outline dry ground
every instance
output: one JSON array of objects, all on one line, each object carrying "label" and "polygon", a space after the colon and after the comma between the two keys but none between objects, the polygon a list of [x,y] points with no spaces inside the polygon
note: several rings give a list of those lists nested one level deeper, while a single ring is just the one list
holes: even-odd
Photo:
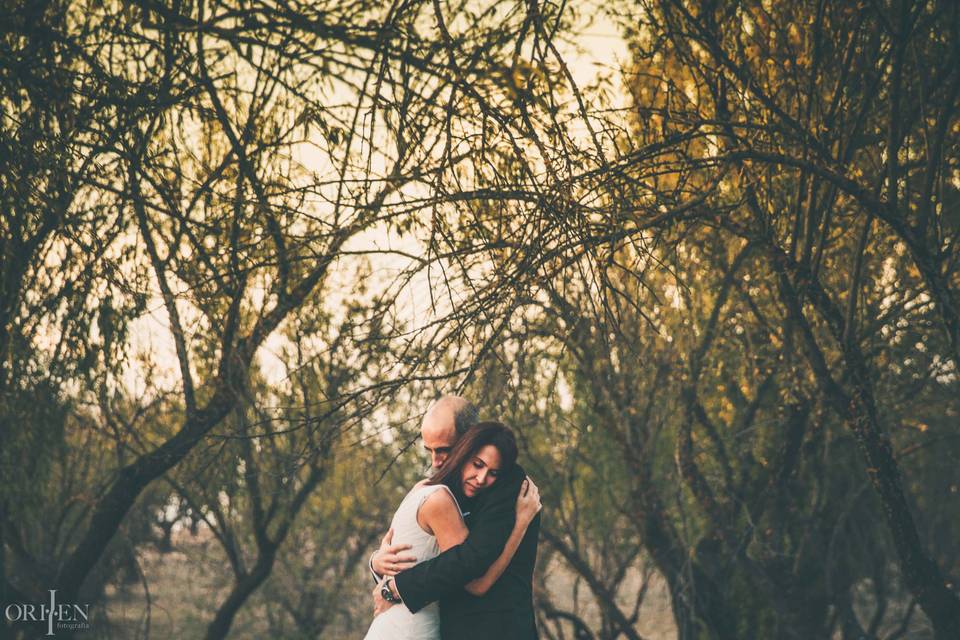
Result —
[{"label": "dry ground", "polygon": [[[201,638],[218,604],[226,595],[229,585],[229,569],[216,541],[206,536],[182,535],[175,539],[176,551],[164,555],[150,549],[139,557],[145,581],[120,588],[110,588],[107,605],[84,638],[149,639],[180,639]],[[346,610],[320,637],[333,639],[362,637],[369,622],[369,604],[370,578],[364,567],[360,567],[343,592]],[[667,596],[661,580],[654,576],[640,613],[637,629],[646,640],[673,640],[676,636]],[[550,569],[544,586],[555,605],[565,609],[574,609],[595,628],[598,618],[597,608],[590,600],[587,588],[577,582],[569,572]],[[231,631],[231,638],[246,639],[277,637],[269,629],[268,616],[277,614],[277,605],[272,607],[256,596],[240,613]]]}]

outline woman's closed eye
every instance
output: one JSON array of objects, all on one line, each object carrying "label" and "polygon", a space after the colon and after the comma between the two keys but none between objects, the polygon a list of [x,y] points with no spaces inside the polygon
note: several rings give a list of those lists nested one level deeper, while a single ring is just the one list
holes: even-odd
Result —
[{"label": "woman's closed eye", "polygon": [[498,476],[499,470],[490,468],[480,459],[474,459],[472,464],[475,469],[480,470],[484,468],[488,468],[488,473],[492,478],[496,478]]}]

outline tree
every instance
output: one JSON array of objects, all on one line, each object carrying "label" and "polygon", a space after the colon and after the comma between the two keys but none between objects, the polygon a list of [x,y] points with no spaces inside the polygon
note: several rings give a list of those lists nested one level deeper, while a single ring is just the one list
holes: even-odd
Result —
[{"label": "tree", "polygon": [[[491,314],[511,329],[529,313],[547,317],[533,335],[562,343],[605,428],[624,451],[624,470],[637,480],[632,507],[646,548],[670,584],[680,637],[743,637],[746,621],[772,635],[903,634],[916,602],[941,638],[956,635],[958,611],[952,551],[936,555],[919,505],[929,503],[943,485],[922,485],[908,474],[923,474],[904,454],[952,441],[950,430],[912,417],[934,405],[951,416],[955,383],[955,233],[951,210],[956,139],[956,8],[927,2],[863,9],[832,3],[770,7],[762,3],[706,4],[667,1],[621,8],[636,62],[627,74],[636,116],[625,126],[613,114],[590,141],[568,136],[580,166],[568,165],[554,185],[537,192],[529,218],[508,224],[479,207],[466,213],[488,232],[472,245],[497,264],[473,286],[503,304]],[[674,480],[649,447],[658,416],[669,435],[676,473],[686,492],[677,499],[662,490]],[[677,404],[643,402],[647,388],[678,398]],[[540,350],[536,340],[519,340],[500,330],[512,349]],[[875,592],[866,625],[860,594],[865,583]],[[903,605],[902,623],[888,620],[890,602]],[[938,455],[927,459],[948,476]],[[883,529],[863,524],[880,517]]]},{"label": "tree", "polygon": [[[672,2],[647,5],[650,27],[665,35],[657,44],[640,49],[651,54],[660,50],[663,64],[688,64],[689,76],[703,90],[692,94],[671,92],[659,114],[666,119],[679,109],[679,127],[692,126],[709,135],[691,167],[734,172],[726,199],[742,203],[728,215],[714,219],[717,226],[749,241],[776,275],[778,295],[824,398],[851,429],[880,502],[906,584],[942,638],[960,630],[960,602],[922,542],[903,485],[886,423],[880,417],[876,387],[877,374],[864,352],[869,334],[859,332],[874,315],[862,310],[872,301],[864,286],[870,266],[871,247],[889,247],[891,236],[904,246],[912,264],[899,266],[898,275],[912,268],[920,273],[925,293],[934,301],[949,347],[945,357],[957,362],[956,306],[950,286],[954,232],[942,216],[954,188],[949,184],[951,135],[960,80],[954,67],[958,26],[956,9],[921,3],[900,3],[890,9],[857,11],[845,6],[802,7],[773,12],[747,4],[716,11]],[[858,228],[860,241],[845,243],[834,236],[843,228]],[[828,349],[840,350],[834,373]],[[846,278],[837,278],[836,264],[847,264]],[[885,311],[890,302],[875,300],[873,310]],[[799,25],[813,25],[805,38]],[[818,337],[817,324],[831,337]],[[883,229],[873,231],[874,218]]]},{"label": "tree", "polygon": [[[317,312],[337,314],[342,281],[357,278],[369,312],[345,339],[349,347],[371,344],[394,351],[392,370],[385,380],[354,376],[357,387],[338,389],[315,417],[320,421],[354,401],[369,410],[430,366],[440,349],[394,303],[405,285],[436,261],[383,247],[378,238],[399,241],[449,197],[422,197],[431,184],[456,180],[479,151],[459,146],[459,134],[485,118],[506,121],[499,101],[509,88],[493,83],[478,91],[474,78],[502,76],[530,17],[525,3],[495,3],[478,15],[459,5],[419,2],[383,8],[379,3],[302,5],[241,3],[24,3],[3,40],[3,199],[3,284],[0,314],[0,382],[3,399],[4,478],[15,476],[18,459],[39,459],[31,427],[39,419],[16,413],[43,382],[65,407],[76,401],[95,407],[93,423],[118,426],[111,444],[115,461],[100,473],[93,503],[49,562],[56,567],[52,581],[13,569],[5,559],[25,518],[23,503],[11,504],[20,484],[7,484],[2,499],[4,596],[32,597],[24,585],[56,588],[65,600],[77,599],[136,505],[158,480],[181,465],[213,432],[246,410],[244,399],[267,345],[275,344],[296,319]],[[113,412],[124,403],[143,402],[125,414],[138,416],[161,397],[166,416],[142,433]],[[399,261],[400,279],[383,283],[362,270],[365,254]],[[147,321],[160,326],[151,348],[173,353],[173,377],[144,346]],[[319,342],[304,336],[304,360],[326,359]],[[45,437],[71,447],[53,420]],[[149,388],[130,393],[129,377],[145,381]],[[322,445],[316,444],[318,475],[323,473]],[[476,174],[470,184],[482,190],[486,177]]]}]

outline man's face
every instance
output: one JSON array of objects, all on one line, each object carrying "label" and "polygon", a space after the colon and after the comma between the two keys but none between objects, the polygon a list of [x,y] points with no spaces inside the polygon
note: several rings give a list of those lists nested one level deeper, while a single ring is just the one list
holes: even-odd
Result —
[{"label": "man's face", "polygon": [[441,466],[447,458],[456,440],[456,432],[452,413],[444,411],[431,411],[424,417],[421,427],[421,435],[424,448],[431,456],[431,467],[435,470]]}]

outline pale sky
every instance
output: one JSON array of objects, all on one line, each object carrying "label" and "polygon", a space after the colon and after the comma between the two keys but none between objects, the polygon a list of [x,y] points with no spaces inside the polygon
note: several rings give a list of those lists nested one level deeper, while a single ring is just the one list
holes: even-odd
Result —
[{"label": "pale sky", "polygon": [[[594,84],[599,73],[612,76],[614,87],[620,88],[620,77],[616,70],[627,55],[627,46],[613,24],[597,5],[596,11],[582,10],[592,20],[578,29],[577,47],[558,42],[558,48],[578,85],[584,87]],[[132,353],[149,352],[151,360],[165,370],[157,381],[164,386],[178,385],[179,375],[175,351],[162,301],[157,296],[149,306],[149,312],[131,326]],[[421,249],[415,239],[390,237],[381,231],[363,233],[350,243],[353,248],[381,249],[389,248],[418,253]],[[278,355],[283,346],[283,340],[275,334],[266,343],[259,354],[261,367],[268,380],[274,383],[282,382],[288,373]],[[414,324],[419,324],[430,316],[429,296],[423,295],[427,287],[425,279],[411,287],[401,299]],[[298,160],[306,167],[320,174],[324,173],[318,165],[326,162],[325,156],[311,151],[309,146],[303,145]],[[385,262],[374,265],[374,269],[385,280],[390,280],[390,273],[402,266],[399,258],[384,258]],[[124,383],[132,390],[142,389],[142,369],[134,363],[124,377]],[[189,326],[195,317],[185,305],[180,305],[184,324]],[[621,96],[624,103],[613,106],[625,106],[628,93],[624,91],[616,91],[614,95]],[[342,283],[347,285],[351,274],[344,272],[339,277],[348,279]],[[336,306],[335,290],[330,300],[332,308]]]}]

